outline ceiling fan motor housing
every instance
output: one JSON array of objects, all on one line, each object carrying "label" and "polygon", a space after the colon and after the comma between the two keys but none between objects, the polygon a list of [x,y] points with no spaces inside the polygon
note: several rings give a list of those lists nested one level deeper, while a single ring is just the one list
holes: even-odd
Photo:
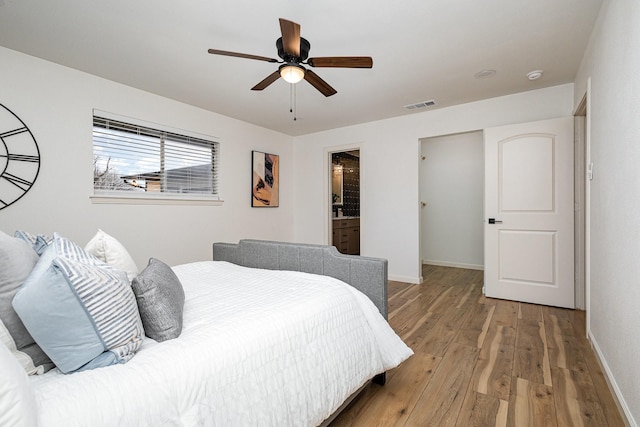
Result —
[{"label": "ceiling fan motor housing", "polygon": [[300,37],[300,55],[301,56],[297,57],[285,52],[283,45],[282,36],[276,40],[276,45],[279,57],[283,59],[285,62],[298,64],[304,61],[308,58],[310,47],[310,43],[304,38]]}]

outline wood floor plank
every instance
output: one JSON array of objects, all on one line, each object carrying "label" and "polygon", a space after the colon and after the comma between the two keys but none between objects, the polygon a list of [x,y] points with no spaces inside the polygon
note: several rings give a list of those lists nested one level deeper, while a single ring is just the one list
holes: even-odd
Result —
[{"label": "wood floor plank", "polygon": [[579,338],[580,341],[586,342],[585,336],[576,334],[576,329],[570,316],[562,315],[558,313],[556,308],[548,307],[543,310],[544,316],[544,321],[548,328],[552,327],[558,330],[558,333],[563,336],[575,338]]},{"label": "wood floor plank", "polygon": [[421,296],[420,285],[415,285],[403,290],[400,294],[398,298],[395,298],[389,302],[388,306],[389,318],[391,318],[396,315],[403,311],[401,310],[408,305],[410,301],[414,301]]},{"label": "wood floor plank", "polygon": [[383,387],[376,384],[369,384],[360,394],[357,398],[352,401],[330,424],[331,427],[351,427],[357,425],[361,425],[365,420],[369,418],[369,413],[371,410],[371,401],[380,391]]},{"label": "wood floor plank", "polygon": [[477,302],[481,304],[494,305],[495,307],[495,302],[496,300],[488,298],[483,294],[478,297]]},{"label": "wood floor plank", "polygon": [[[422,344],[426,341],[429,334],[431,334],[434,327],[440,319],[440,315],[432,312],[428,312],[420,318],[421,324],[410,330],[407,330],[401,337],[406,344],[415,351],[422,351]],[[392,322],[392,327],[395,327]]]},{"label": "wood floor plank", "polygon": [[514,328],[516,328],[517,322],[518,307],[518,303],[513,301],[499,300],[490,300],[495,303],[496,308],[493,315],[493,321],[497,324]]},{"label": "wood floor plank", "polygon": [[525,303],[518,303],[518,319],[525,319],[537,321],[543,321],[542,311],[541,306],[533,304]]},{"label": "wood floor plank", "polygon": [[554,368],[552,372],[553,376],[555,405],[557,410],[558,425],[604,427],[608,426],[603,410],[598,401],[598,397],[588,372],[577,371],[561,368]]},{"label": "wood floor plank", "polygon": [[415,301],[419,299],[421,295],[416,295],[410,298],[399,300],[403,302],[398,307],[394,307],[393,309],[389,311],[388,318],[389,321],[397,316],[401,316],[406,315],[408,307],[415,307]]},{"label": "wood floor plank", "polygon": [[[424,328],[425,332],[429,328],[424,326],[430,319],[433,315],[432,311],[424,314],[416,321],[414,317],[412,322],[408,322],[407,324],[397,328],[396,332],[403,340],[407,340],[421,328]],[[416,316],[420,315],[416,312]]]},{"label": "wood floor plank", "polygon": [[546,347],[541,335],[541,331],[544,327],[542,323],[534,320],[519,319],[517,327],[513,371],[513,376],[525,379],[531,382],[535,383],[551,385],[550,375],[548,370],[549,364],[545,361]]},{"label": "wood floor plank", "polygon": [[509,404],[508,401],[500,400],[500,405],[498,414],[496,418],[496,427],[507,427],[508,423],[508,408]]},{"label": "wood floor plank", "polygon": [[458,304],[455,308],[459,309],[465,304],[467,300],[471,299],[473,293],[474,293],[476,287],[473,283],[468,286],[468,288],[461,298]]},{"label": "wood floor plank", "polygon": [[429,426],[440,427],[455,426],[456,421],[459,414],[477,357],[478,348],[452,343],[448,349],[447,354],[440,363],[435,373],[416,404],[416,408],[411,413],[405,425],[425,427]]},{"label": "wood floor plank", "polygon": [[537,384],[522,378],[513,378],[512,382],[513,386],[509,404],[508,420],[507,424],[510,426],[553,427],[558,426],[552,388],[543,384]]},{"label": "wood floor plank", "polygon": [[[451,287],[446,287],[437,297],[433,299],[428,301],[428,307],[430,311],[439,316],[451,308],[450,304],[451,300],[448,296],[452,291],[454,289]],[[426,300],[424,303],[427,304]]]},{"label": "wood floor plank", "polygon": [[545,323],[545,328],[547,332],[548,340],[549,359],[552,367],[569,368],[569,369],[585,371],[587,368],[584,354],[589,351],[587,341],[574,335],[573,327],[565,324],[554,315],[550,315]]},{"label": "wood floor plank", "polygon": [[478,360],[472,377],[471,384],[474,391],[489,395],[505,401],[509,400],[512,372],[515,337],[515,329],[499,325],[490,328],[479,355]]},{"label": "wood floor plank", "polygon": [[587,368],[586,361],[584,357],[585,348],[582,346],[568,340],[561,341],[562,346],[556,347],[549,347],[549,358],[552,367],[556,367],[567,368],[575,370],[586,370]]},{"label": "wood floor plank", "polygon": [[367,396],[367,403],[361,407],[359,417],[342,417],[342,413],[331,426],[351,426],[355,427],[384,426],[403,426],[411,412],[441,360],[441,358],[426,354],[416,354],[406,361],[405,369],[387,382],[384,387],[378,387],[375,395]]},{"label": "wood floor plank", "polygon": [[540,336],[543,343],[543,372],[544,384],[549,385],[549,386],[553,385],[552,380],[550,359],[548,341],[546,335],[546,331],[545,327],[544,322],[539,322],[540,327],[539,330]]},{"label": "wood floor plank", "polygon": [[472,303],[470,310],[470,314],[455,339],[456,342],[467,345],[474,346],[481,348],[487,333],[495,307],[476,303]]},{"label": "wood floor plank", "polygon": [[571,321],[574,328],[575,336],[580,339],[585,339],[583,340],[588,341],[586,330],[586,312],[582,310],[571,310]]},{"label": "wood floor plank", "polygon": [[508,407],[508,402],[502,401],[494,397],[473,391],[469,391],[466,396],[461,410],[456,423],[456,427],[491,427],[489,426],[501,427],[506,426],[506,419]]},{"label": "wood floor plank", "polygon": [[417,351],[422,351],[439,356],[443,356],[464,323],[466,319],[470,314],[467,310],[451,308],[445,313],[441,317],[435,324],[432,329],[427,332],[423,341],[418,344]]},{"label": "wood floor plank", "polygon": [[388,312],[391,313],[396,310],[401,306],[412,296],[419,292],[415,288],[420,285],[405,284],[398,282],[393,282],[389,281],[388,288]]}]

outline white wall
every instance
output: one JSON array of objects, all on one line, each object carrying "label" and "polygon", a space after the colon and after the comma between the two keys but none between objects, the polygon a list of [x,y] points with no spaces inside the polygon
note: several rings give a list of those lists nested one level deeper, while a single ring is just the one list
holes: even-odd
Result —
[{"label": "white wall", "polygon": [[382,257],[389,260],[389,275],[391,279],[416,283],[420,281],[421,262],[420,258],[419,181],[420,138],[473,131],[492,126],[570,116],[573,108],[573,83],[549,88],[532,91],[378,121],[298,137],[294,138],[294,160],[296,164],[294,172],[294,239],[299,242],[329,243],[329,176],[328,151],[343,146],[359,146],[361,151],[361,255]]},{"label": "white wall", "polygon": [[[145,266],[149,257],[154,256],[172,265],[184,262],[211,259],[211,243],[215,241],[233,242],[246,237],[291,241],[293,216],[292,183],[293,154],[291,137],[232,119],[0,47],[0,102],[19,116],[33,132],[41,152],[41,170],[33,188],[18,202],[0,211],[0,229],[10,234],[16,229],[24,229],[34,233],[50,233],[57,231],[81,244],[87,243],[99,227],[118,238],[131,252],[140,268]],[[223,206],[206,206],[108,205],[92,204],[89,198],[93,193],[92,138],[92,108],[216,137],[221,141],[221,168],[219,176]],[[260,209],[250,207],[251,149],[280,154],[280,207]]]},{"label": "white wall", "polygon": [[610,379],[632,425],[638,425],[640,417],[640,323],[640,223],[638,219],[640,210],[640,88],[640,1],[611,0],[604,3],[581,67],[576,79],[575,106],[586,92],[587,80],[591,78],[590,107],[590,120],[591,160],[594,164],[594,177],[590,184],[591,200],[590,205],[591,273],[588,305],[590,337],[604,364]]},{"label": "white wall", "polygon": [[483,222],[484,178],[483,137],[482,131],[478,131],[439,137],[428,138],[421,140],[421,151],[423,159],[420,164],[420,186],[421,198],[426,204],[421,211],[421,241],[423,263],[464,268],[483,269],[484,259],[483,252]]}]

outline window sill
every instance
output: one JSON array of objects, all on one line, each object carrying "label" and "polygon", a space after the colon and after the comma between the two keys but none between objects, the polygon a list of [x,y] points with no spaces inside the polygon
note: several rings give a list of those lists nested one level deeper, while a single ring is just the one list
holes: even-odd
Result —
[{"label": "window sill", "polygon": [[144,195],[137,195],[107,194],[95,194],[90,197],[92,204],[119,204],[142,205],[180,205],[203,206],[219,206],[223,205],[224,201],[216,198],[190,195],[150,195],[147,193]]}]

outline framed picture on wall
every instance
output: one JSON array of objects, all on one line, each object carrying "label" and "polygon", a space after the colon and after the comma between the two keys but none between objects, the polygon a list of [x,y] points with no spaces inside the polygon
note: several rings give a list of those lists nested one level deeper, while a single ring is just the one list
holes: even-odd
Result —
[{"label": "framed picture on wall", "polygon": [[279,207],[279,155],[256,151],[252,151],[252,186],[251,207]]}]

